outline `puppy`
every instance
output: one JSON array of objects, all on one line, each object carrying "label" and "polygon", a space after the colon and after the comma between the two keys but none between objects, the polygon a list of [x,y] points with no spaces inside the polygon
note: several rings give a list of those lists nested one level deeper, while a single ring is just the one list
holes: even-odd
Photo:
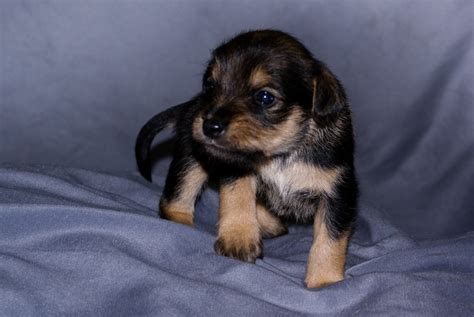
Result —
[{"label": "puppy", "polygon": [[218,234],[214,249],[218,254],[253,263],[262,255],[262,238],[271,238],[288,232],[281,218],[293,218],[299,221],[312,221],[314,225],[314,240],[309,254],[305,283],[308,288],[321,287],[343,280],[347,245],[357,210],[357,184],[353,162],[354,145],[350,110],[343,87],[327,67],[315,58],[298,40],[283,32],[272,30],[244,32],[215,49],[204,75],[202,91],[190,101],[167,110],[153,117],[140,131],[136,145],[136,157],[139,169],[143,176],[150,180],[150,145],[156,134],[167,126],[175,126],[176,142],[173,157],[160,203],[161,217],[192,227],[195,202],[203,186],[210,180],[217,181],[220,196]]}]

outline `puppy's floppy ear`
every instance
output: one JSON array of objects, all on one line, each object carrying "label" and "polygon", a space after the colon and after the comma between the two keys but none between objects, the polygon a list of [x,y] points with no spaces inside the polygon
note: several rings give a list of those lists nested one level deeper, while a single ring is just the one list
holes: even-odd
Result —
[{"label": "puppy's floppy ear", "polygon": [[314,69],[312,83],[313,88],[312,109],[313,115],[316,117],[324,117],[336,113],[342,109],[347,103],[345,91],[339,81],[324,64],[318,62]]}]

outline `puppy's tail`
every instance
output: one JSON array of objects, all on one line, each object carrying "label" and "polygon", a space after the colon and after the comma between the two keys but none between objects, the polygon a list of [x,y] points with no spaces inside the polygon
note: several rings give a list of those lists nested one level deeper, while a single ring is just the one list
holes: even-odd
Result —
[{"label": "puppy's tail", "polygon": [[151,145],[156,135],[164,129],[168,127],[170,128],[174,127],[181,111],[190,105],[194,101],[193,100],[177,105],[155,115],[142,127],[137,137],[135,147],[135,155],[136,161],[140,174],[146,179],[151,182],[151,160],[150,153]]}]

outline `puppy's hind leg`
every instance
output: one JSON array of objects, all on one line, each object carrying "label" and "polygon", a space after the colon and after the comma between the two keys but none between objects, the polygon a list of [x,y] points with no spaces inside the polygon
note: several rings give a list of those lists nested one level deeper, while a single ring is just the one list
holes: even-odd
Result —
[{"label": "puppy's hind leg", "polygon": [[319,203],[319,207],[314,222],[314,239],[309,255],[305,282],[308,288],[316,288],[321,287],[335,283],[344,279],[344,271],[346,259],[346,255],[350,234],[352,230],[352,225],[356,216],[357,210],[357,189],[354,181],[351,187],[348,183],[338,186],[335,197],[324,197]]},{"label": "puppy's hind leg", "polygon": [[277,216],[273,215],[266,207],[259,202],[257,202],[256,208],[257,214],[257,218],[261,234],[263,238],[273,238],[278,236],[283,235],[288,233],[288,229],[286,227]]},{"label": "puppy's hind leg", "polygon": [[193,226],[193,217],[196,200],[203,186],[207,179],[207,174],[198,163],[192,157],[175,155],[169,169],[165,186],[160,202],[161,217],[182,224]]},{"label": "puppy's hind leg", "polygon": [[324,217],[323,210],[320,210],[315,218],[314,227],[314,240],[310,252],[307,265],[307,269],[305,283],[308,288],[317,288],[329,285],[344,279],[344,270],[348,240],[348,232],[342,232],[338,238],[332,238],[328,228],[328,224]]}]

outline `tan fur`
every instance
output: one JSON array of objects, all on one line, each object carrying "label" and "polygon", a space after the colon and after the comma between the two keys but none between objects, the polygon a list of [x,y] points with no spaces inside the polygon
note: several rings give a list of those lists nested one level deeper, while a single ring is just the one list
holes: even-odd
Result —
[{"label": "tan fur", "polygon": [[183,184],[179,188],[179,196],[171,201],[162,200],[160,203],[160,207],[164,218],[183,224],[191,226],[193,225],[193,221],[194,205],[200,190],[207,179],[207,174],[200,165],[194,165],[186,169],[186,175],[183,180]]},{"label": "tan fur", "polygon": [[265,238],[269,238],[277,236],[283,234],[287,232],[287,228],[283,224],[280,219],[267,210],[261,203],[257,203],[256,209],[257,213],[257,218],[262,236]]},{"label": "tan fur", "polygon": [[339,167],[331,169],[326,169],[301,162],[290,162],[284,165],[277,161],[274,161],[262,166],[260,172],[263,179],[269,180],[277,185],[277,187],[282,195],[288,195],[299,190],[312,190],[324,193],[330,196],[332,195],[334,186],[339,182],[343,172],[343,168]]},{"label": "tan fur", "polygon": [[348,243],[348,234],[346,233],[342,234],[338,240],[331,239],[324,220],[325,208],[322,202],[315,219],[314,224],[314,238],[308,259],[305,283],[308,288],[317,288],[329,285],[344,279],[344,268],[346,256],[346,252]]},{"label": "tan fur", "polygon": [[251,150],[257,150],[262,151],[268,156],[287,151],[289,147],[293,146],[295,137],[299,131],[303,120],[303,113],[296,107],[285,121],[270,128],[261,126],[261,124],[249,115],[243,115],[233,120],[230,124],[224,140],[225,144],[236,149]]},{"label": "tan fur", "polygon": [[162,216],[163,218],[174,222],[193,227],[194,226],[193,217],[193,212],[182,212],[178,210],[182,210],[179,205],[173,205],[169,206],[164,203],[160,203],[160,207],[162,211]]},{"label": "tan fur", "polygon": [[214,65],[212,66],[211,75],[214,80],[217,80],[221,71],[221,67],[219,62],[216,58],[214,61]]},{"label": "tan fur", "polygon": [[249,81],[250,86],[253,87],[259,88],[263,87],[269,83],[272,79],[272,78],[261,66],[257,66],[256,68],[252,70]]},{"label": "tan fur", "polygon": [[238,179],[230,184],[222,185],[220,189],[219,228],[218,239],[216,243],[216,249],[218,253],[233,257],[245,261],[254,262],[256,257],[260,255],[261,251],[261,239],[259,231],[256,208],[256,190],[255,179],[252,175]]},{"label": "tan fur", "polygon": [[194,138],[199,141],[205,141],[205,137],[202,130],[203,121],[204,121],[202,116],[198,115],[194,121],[192,126],[193,134]]}]

